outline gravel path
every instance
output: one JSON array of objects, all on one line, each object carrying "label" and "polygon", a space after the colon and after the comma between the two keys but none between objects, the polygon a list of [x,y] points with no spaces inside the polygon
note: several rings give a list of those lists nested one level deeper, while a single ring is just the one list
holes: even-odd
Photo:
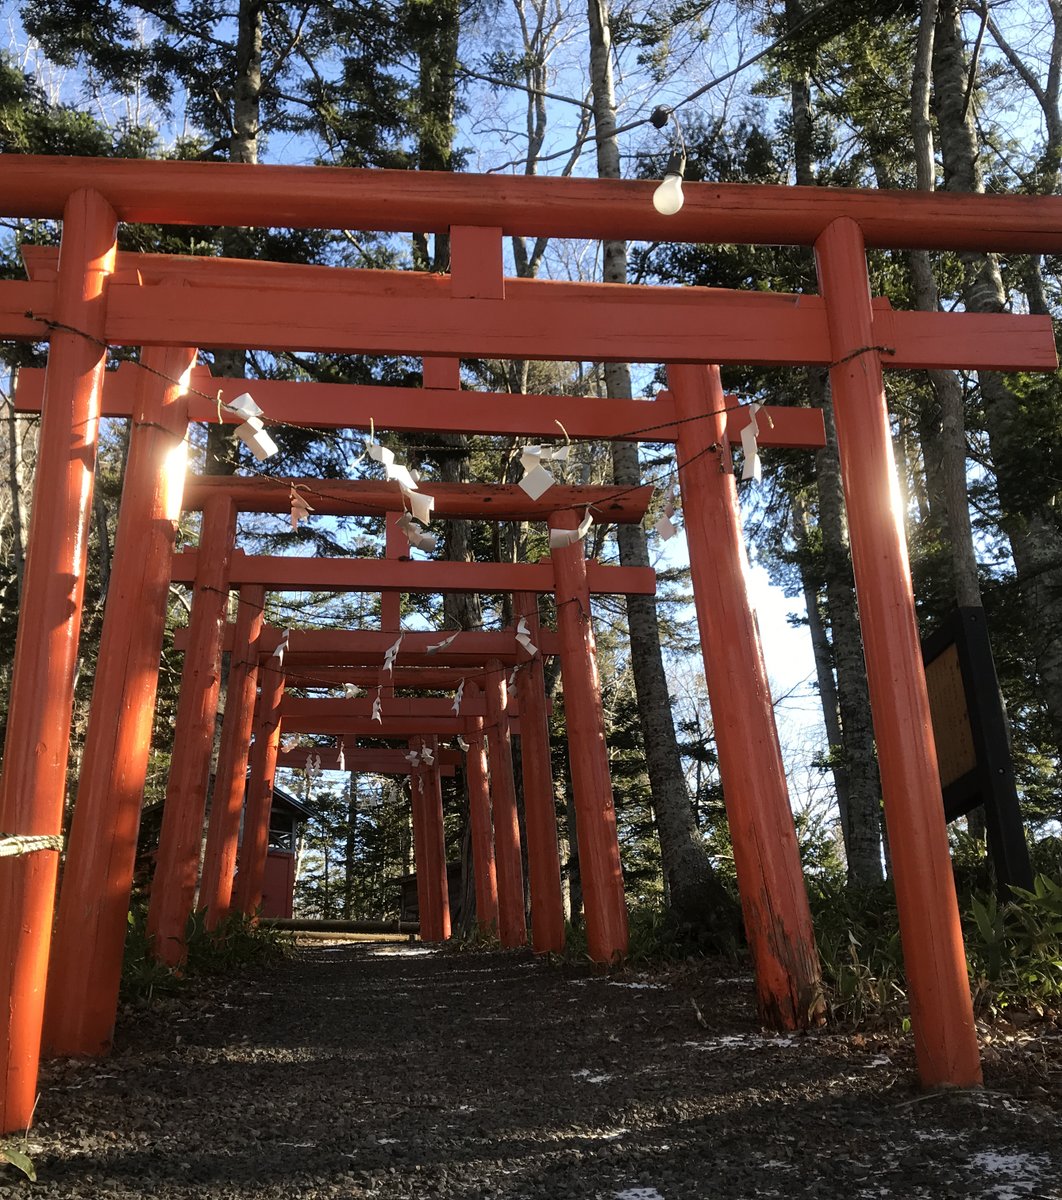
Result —
[{"label": "gravel path", "polygon": [[1012,1200],[1062,1197],[1062,1034],[1056,1027],[988,1045],[985,1092],[925,1095],[915,1090],[909,1042],[880,1036],[772,1037],[755,1027],[751,983],[727,966],[674,970],[667,978],[626,975],[607,979],[514,954],[451,954],[420,947],[316,944],[269,971],[221,985],[198,983],[164,1009],[138,1015],[121,1029],[115,1055],[101,1063],[50,1063],[29,1148],[38,1166],[37,1186],[0,1166],[0,1196],[238,1200],[303,1197],[531,1200],[691,1200],[774,1197]]}]

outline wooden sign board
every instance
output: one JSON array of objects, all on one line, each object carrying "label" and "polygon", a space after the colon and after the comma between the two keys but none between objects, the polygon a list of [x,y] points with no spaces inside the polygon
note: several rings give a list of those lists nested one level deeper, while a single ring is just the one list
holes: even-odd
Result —
[{"label": "wooden sign board", "polygon": [[1010,899],[1009,884],[1031,889],[1032,876],[1011,758],[1007,720],[998,684],[983,608],[963,607],[953,611],[938,630],[923,641],[922,648],[946,819],[950,822],[983,804],[989,852],[1002,898]]}]

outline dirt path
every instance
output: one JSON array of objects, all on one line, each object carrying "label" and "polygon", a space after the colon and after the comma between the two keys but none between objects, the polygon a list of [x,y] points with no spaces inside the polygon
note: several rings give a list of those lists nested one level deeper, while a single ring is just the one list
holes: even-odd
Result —
[{"label": "dirt path", "polygon": [[540,1200],[694,1200],[769,1197],[1013,1200],[1062,1197],[1062,1048],[1059,1036],[989,1047],[988,1091],[929,1097],[916,1092],[907,1042],[828,1035],[781,1039],[763,1035],[752,1020],[751,984],[724,967],[683,974],[666,983],[633,975],[607,980],[514,955],[453,955],[417,947],[315,946],[262,976],[195,990],[121,1031],[116,1054],[102,1063],[51,1063],[30,1145],[41,1179],[35,1187],[0,1167],[0,1196],[102,1198],[352,1197]]}]

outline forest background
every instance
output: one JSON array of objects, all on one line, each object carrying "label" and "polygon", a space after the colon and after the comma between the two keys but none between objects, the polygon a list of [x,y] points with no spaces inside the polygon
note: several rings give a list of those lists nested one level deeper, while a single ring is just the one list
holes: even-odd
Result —
[{"label": "forest background", "polygon": [[[39,0],[4,6],[7,47],[0,62],[0,152],[188,159],[658,179],[677,138],[685,145],[687,180],[1057,194],[1062,163],[1062,0],[824,0],[687,0],[609,5],[608,0],[398,0],[394,3],[125,3],[96,0]],[[889,400],[920,623],[928,633],[958,604],[985,606],[1035,867],[1060,880],[1062,713],[1062,392],[1058,376],[890,372]],[[743,400],[821,407],[830,443],[815,455],[782,451],[766,454],[762,483],[739,484],[753,569],[760,612],[806,871],[815,887],[834,896],[883,885],[888,858],[826,372],[814,369],[727,369],[723,383]],[[573,480],[657,483],[660,490],[646,529],[595,527],[588,554],[659,569],[658,598],[600,598],[595,613],[625,874],[633,904],[674,914],[688,929],[717,925],[733,873],[699,648],[688,596],[684,541],[661,542],[651,530],[675,473],[672,447],[577,444],[568,471]],[[327,773],[278,780],[311,805],[297,901],[309,915],[377,918],[397,913],[399,877],[411,868],[408,797],[394,780]],[[811,252],[795,248],[511,240],[506,265],[512,275],[801,291],[816,287]],[[874,252],[873,288],[900,308],[1059,313],[1061,261],[1050,257]],[[123,248],[445,272],[450,259],[447,238],[261,229],[199,229],[123,227]],[[0,687],[9,684],[34,469],[36,425],[7,404],[20,366],[43,363],[42,347],[4,345],[0,535]],[[74,800],[106,592],[128,432],[125,421],[103,423],[68,791]],[[279,429],[280,454],[262,466],[214,426],[194,431],[194,470],[336,477],[365,474],[362,432]],[[630,396],[662,387],[662,374],[617,364],[464,361],[464,384],[494,391]],[[419,360],[204,351],[219,375],[419,385]],[[428,434],[384,439],[428,480],[512,482],[521,474],[514,440]],[[250,552],[379,555],[381,522],[312,516],[295,531],[281,518],[243,516],[238,543]],[[545,549],[543,528],[446,522],[436,557],[531,560]],[[374,627],[379,597],[272,594],[266,620],[281,627]],[[404,597],[407,628],[495,628],[513,622],[505,597]],[[143,832],[149,844],[164,793],[181,662],[166,641]],[[568,905],[579,916],[578,859],[571,840],[561,681],[553,663],[555,779]],[[20,244],[57,244],[55,224],[3,220],[0,271],[21,277]],[[983,824],[976,815],[952,836],[960,869],[984,883]],[[468,862],[467,807],[459,787],[446,796],[449,856]],[[188,591],[172,588],[171,629],[188,620]],[[660,130],[648,118],[662,104],[677,118]],[[195,519],[186,517],[179,536],[195,541]]]}]

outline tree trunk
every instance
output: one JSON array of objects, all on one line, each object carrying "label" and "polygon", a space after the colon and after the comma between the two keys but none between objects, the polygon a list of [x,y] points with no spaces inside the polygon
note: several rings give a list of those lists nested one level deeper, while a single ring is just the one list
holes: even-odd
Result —
[{"label": "tree trunk", "polygon": [[841,728],[832,652],[820,605],[820,582],[813,576],[808,545],[806,511],[803,498],[798,495],[794,498],[793,506],[795,539],[801,555],[800,571],[825,729],[829,748],[831,770],[833,775],[843,838],[847,838],[848,830],[849,786],[847,770],[844,761],[843,733]]},{"label": "tree trunk", "polygon": [[25,465],[21,454],[20,421],[15,409],[13,399],[17,385],[17,368],[12,368],[10,379],[7,421],[7,432],[8,484],[11,495],[12,548],[17,585],[15,604],[16,609],[20,601],[25,562],[23,480]]},{"label": "tree trunk", "polygon": [[[847,797],[841,817],[850,884],[871,885],[882,880],[880,832],[882,820],[880,790],[866,675],[849,549],[832,402],[826,374],[822,369],[808,369],[807,378],[811,404],[822,409],[827,433],[827,445],[815,453],[819,523],[823,545],[823,574],[830,628],[843,749],[841,763],[847,786]],[[818,183],[813,166],[813,121],[808,77],[803,75],[791,85],[796,183],[812,187]],[[787,18],[791,24],[801,16],[798,6],[787,0]],[[825,718],[827,692],[822,694]]]},{"label": "tree trunk", "polygon": [[[997,483],[1002,525],[1011,546],[1021,598],[1026,615],[1026,629],[1057,751],[1062,755],[1062,527],[1054,484],[1036,478],[1030,468],[1031,441],[1018,399],[998,372],[979,372],[984,420]],[[963,112],[968,71],[957,0],[941,0],[932,62],[936,105],[946,190],[961,192],[984,192],[978,161],[979,147],[972,106]],[[1007,298],[996,257],[966,252],[959,255],[963,268],[962,292],[966,308],[972,312],[1000,312],[1006,307]]]},{"label": "tree trunk", "polygon": [[[450,171],[453,166],[454,117],[456,98],[456,70],[459,42],[460,14],[456,0],[419,0],[408,8],[408,31],[418,62],[418,166],[419,170]],[[427,234],[415,234],[413,239],[414,265],[417,270],[443,272],[449,269],[450,251],[448,234],[435,233],[433,253],[429,252]]]},{"label": "tree trunk", "polygon": [[[235,163],[257,163],[262,79],[263,3],[259,0],[239,0],[235,77],[233,85],[233,127],[229,142],[229,160]],[[239,444],[224,425],[211,423],[208,427],[205,470],[207,474],[229,475],[235,473],[239,459]],[[239,349],[220,349],[213,352],[213,373],[219,377],[242,378],[246,373],[246,351]],[[224,229],[222,237],[223,257],[242,258],[254,256],[254,244],[250,229],[236,227]]]},{"label": "tree trunk", "polygon": [[[660,841],[662,865],[673,909],[682,920],[701,926],[730,920],[732,905],[713,872],[706,846],[699,836],[681,762],[663,661],[654,597],[629,595],[626,600],[633,672],[643,743]],[[589,0],[590,60],[599,177],[614,179],[621,177],[611,62],[610,18],[607,0]],[[622,565],[649,566],[647,542],[642,525],[619,525],[617,534]],[[634,486],[642,482],[636,443],[612,443],[613,474],[616,484]],[[603,242],[603,281],[611,283],[627,283],[627,248],[623,241]],[[605,393],[612,399],[632,398],[629,365],[621,363],[604,364]]]},{"label": "tree trunk", "polygon": [[847,828],[844,833],[850,883],[872,885],[882,880],[880,832],[881,828],[881,796],[865,665],[847,534],[832,402],[824,371],[809,371],[809,383],[822,408],[827,432],[827,445],[816,453],[820,529],[822,534],[825,583],[844,748],[843,760],[848,782]]},{"label": "tree trunk", "polygon": [[[943,542],[947,548],[955,597],[959,606],[981,606],[981,598],[968,500],[965,416],[961,382],[954,371],[934,370],[927,372],[939,412],[939,422],[923,407],[920,420],[928,476],[938,475],[943,509]],[[935,189],[935,168],[932,126],[930,118],[930,81],[938,0],[923,0],[912,80],[911,120],[918,187],[928,192]],[[908,255],[914,301],[920,310],[930,312],[940,309],[939,292],[928,251],[911,251]],[[931,455],[937,460],[931,465],[928,460]]]}]

